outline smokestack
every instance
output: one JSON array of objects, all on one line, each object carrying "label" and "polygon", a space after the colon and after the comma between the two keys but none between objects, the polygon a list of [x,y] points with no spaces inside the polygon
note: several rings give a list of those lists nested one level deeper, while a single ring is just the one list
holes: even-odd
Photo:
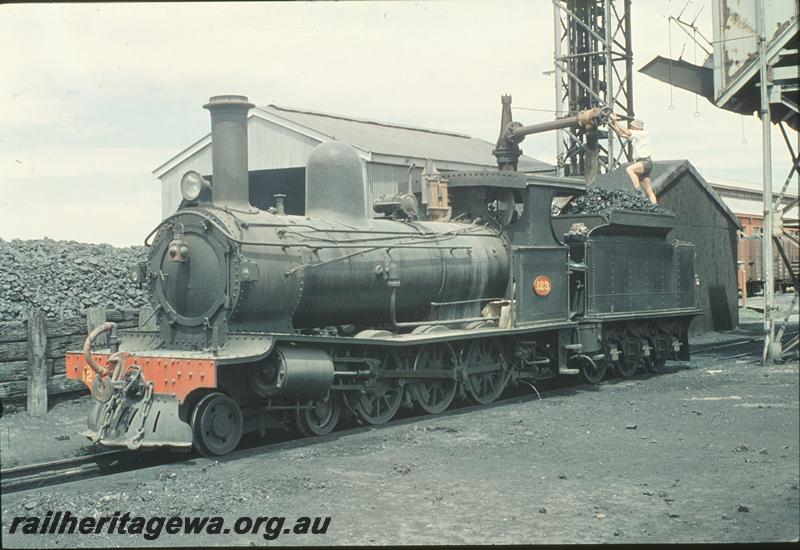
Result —
[{"label": "smokestack", "polygon": [[238,207],[246,209],[250,207],[249,199],[247,113],[254,105],[249,102],[247,96],[231,95],[212,96],[204,107],[210,111],[212,131],[212,201],[214,205]]}]

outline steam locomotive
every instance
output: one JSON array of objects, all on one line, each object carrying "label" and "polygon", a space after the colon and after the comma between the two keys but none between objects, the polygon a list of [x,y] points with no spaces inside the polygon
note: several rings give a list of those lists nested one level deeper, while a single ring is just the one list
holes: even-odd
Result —
[{"label": "steam locomotive", "polygon": [[[699,311],[695,294],[694,246],[666,239],[675,222],[673,215],[616,210],[592,215],[552,216],[553,200],[580,194],[584,188],[545,176],[532,183],[516,171],[463,172],[428,181],[439,195],[448,194],[444,211],[429,200],[426,208],[414,193],[399,194],[368,206],[362,167],[353,147],[336,141],[319,144],[307,160],[305,216],[285,215],[279,205],[266,211],[252,207],[248,198],[247,113],[252,106],[244,96],[215,96],[207,103],[212,125],[212,182],[192,171],[183,176],[181,207],[152,230],[148,261],[138,268],[141,283],[149,288],[156,328],[120,331],[110,322],[91,332],[82,351],[67,353],[67,375],[85,382],[95,398],[88,420],[88,437],[110,447],[194,447],[204,454],[222,455],[234,450],[243,434],[297,426],[305,436],[331,433],[344,413],[370,425],[388,422],[402,406],[415,406],[432,415],[443,411],[461,396],[483,405],[496,400],[507,386],[563,375],[579,375],[589,383],[598,383],[609,370],[628,378],[640,368],[658,372],[669,358],[689,359],[688,326]],[[91,349],[102,334],[107,347]]]}]

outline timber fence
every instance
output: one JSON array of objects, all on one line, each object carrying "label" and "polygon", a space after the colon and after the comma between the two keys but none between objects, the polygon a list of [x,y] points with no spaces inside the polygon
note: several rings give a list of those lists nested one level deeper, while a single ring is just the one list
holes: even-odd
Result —
[{"label": "timber fence", "polygon": [[32,310],[26,321],[0,322],[0,400],[18,400],[27,399],[27,411],[32,414],[44,414],[47,410],[48,396],[79,391],[88,391],[84,383],[66,378],[65,351],[81,349],[89,331],[107,321],[114,321],[120,329],[137,327],[139,323],[139,309],[119,309],[89,308],[84,316],[71,318],[47,319],[41,310]]}]

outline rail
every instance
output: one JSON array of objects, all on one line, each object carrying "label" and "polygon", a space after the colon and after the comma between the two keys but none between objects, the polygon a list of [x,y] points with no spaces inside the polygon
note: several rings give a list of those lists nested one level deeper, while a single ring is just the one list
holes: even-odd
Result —
[{"label": "rail", "polygon": [[132,453],[126,450],[115,450],[101,453],[6,469],[2,470],[2,478],[0,482],[0,490],[5,494],[58,483],[63,483],[91,476],[121,466]]}]

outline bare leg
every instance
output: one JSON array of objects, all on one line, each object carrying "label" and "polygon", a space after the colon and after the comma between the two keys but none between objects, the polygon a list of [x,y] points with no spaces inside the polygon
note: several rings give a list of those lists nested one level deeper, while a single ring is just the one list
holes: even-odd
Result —
[{"label": "bare leg", "polygon": [[636,190],[640,190],[640,184],[638,175],[644,172],[644,167],[641,162],[637,162],[630,165],[625,169]]},{"label": "bare leg", "polygon": [[653,204],[657,204],[657,199],[652,188],[651,181],[650,177],[645,177],[642,181],[642,186],[651,203]]}]

